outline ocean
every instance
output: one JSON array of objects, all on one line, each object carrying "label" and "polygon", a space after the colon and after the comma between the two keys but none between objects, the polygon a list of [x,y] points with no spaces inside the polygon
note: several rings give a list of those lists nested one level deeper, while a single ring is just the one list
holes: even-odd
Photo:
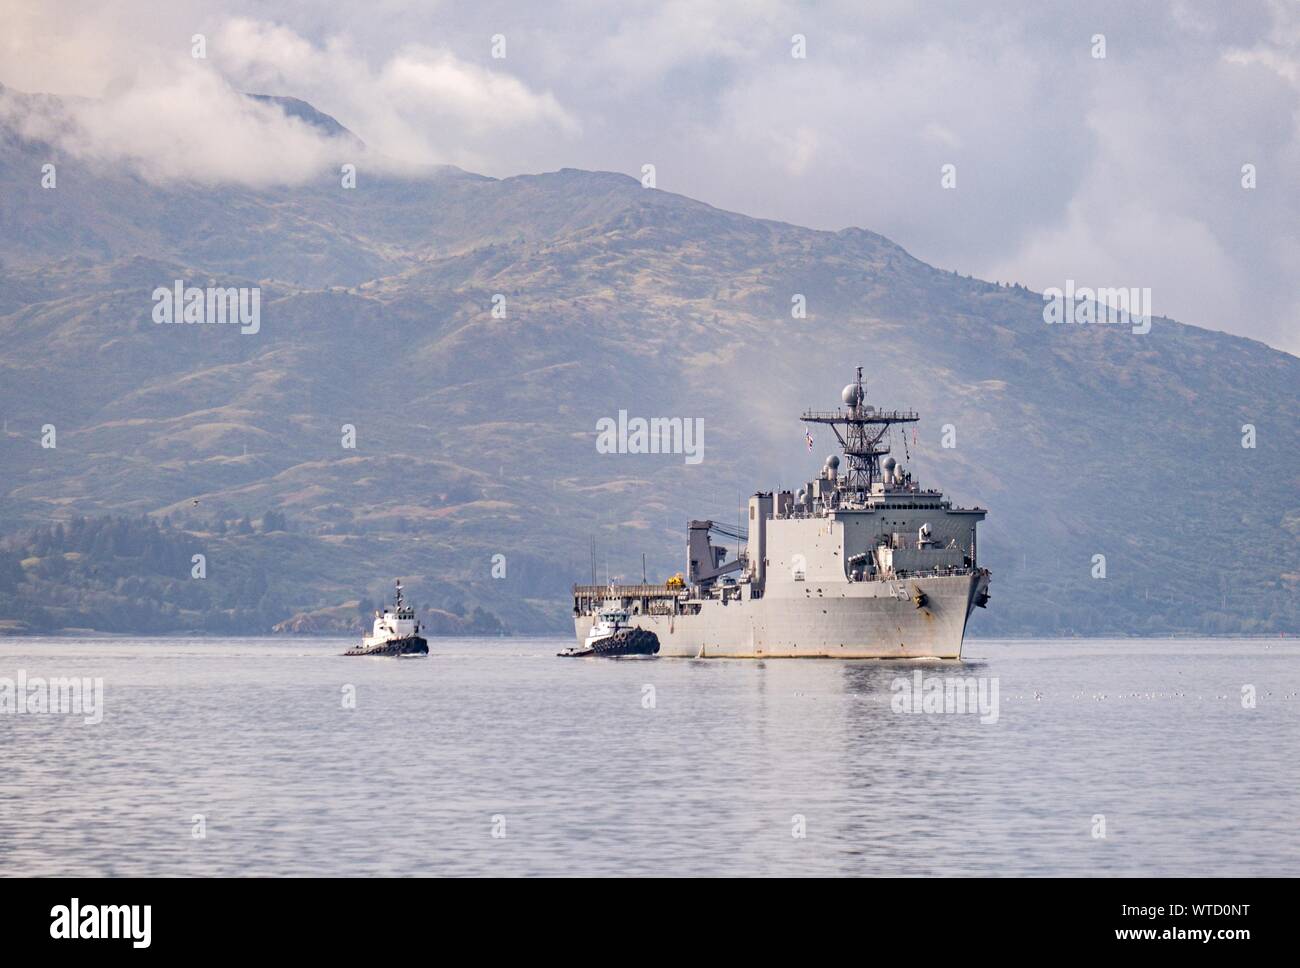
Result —
[{"label": "ocean", "polygon": [[[1173,875],[1296,875],[1300,870],[1300,645],[1294,640],[968,640],[963,663],[808,660],[560,659],[561,639],[431,639],[428,658],[342,658],[352,639],[10,638],[0,640],[0,873],[7,875],[561,875]],[[80,707],[42,691],[53,676],[86,680]]]}]

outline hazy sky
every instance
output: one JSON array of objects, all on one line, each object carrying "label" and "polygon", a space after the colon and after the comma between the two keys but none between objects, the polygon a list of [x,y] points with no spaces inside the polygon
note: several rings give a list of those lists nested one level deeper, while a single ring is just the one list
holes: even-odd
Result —
[{"label": "hazy sky", "polygon": [[[20,90],[107,99],[78,109],[57,133],[67,149],[122,160],[153,177],[290,183],[311,176],[326,156],[315,135],[232,93],[236,90],[299,96],[340,120],[393,163],[447,162],[497,177],[567,167],[615,170],[638,176],[644,163],[656,165],[658,187],[741,212],[832,230],[855,225],[883,233],[933,265],[1040,289],[1066,282],[1107,287],[1150,286],[1155,314],[1252,337],[1300,353],[1300,5],[1295,0],[1071,3],[731,2],[308,2],[148,3],[0,0],[0,82]],[[956,166],[956,188],[941,187],[941,168]],[[206,59],[191,56],[195,32],[206,37]],[[1257,188],[1242,188],[1242,166],[1254,165]],[[806,58],[791,57],[794,34],[806,37]],[[505,36],[505,58],[493,58],[493,35]],[[1105,58],[1094,57],[1096,34],[1105,35]]]}]

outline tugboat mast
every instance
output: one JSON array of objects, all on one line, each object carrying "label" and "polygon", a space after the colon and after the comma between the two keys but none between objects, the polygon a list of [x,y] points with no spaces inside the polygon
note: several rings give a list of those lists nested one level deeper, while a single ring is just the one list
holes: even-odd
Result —
[{"label": "tugboat mast", "polygon": [[873,483],[883,479],[879,460],[891,452],[887,436],[893,424],[917,423],[919,416],[915,411],[880,411],[865,403],[865,390],[862,365],[856,369],[856,381],[843,389],[842,396],[846,409],[831,411],[805,411],[801,419],[806,423],[826,424],[833,430],[848,461],[847,471],[840,476],[841,487],[846,490],[870,491]]}]

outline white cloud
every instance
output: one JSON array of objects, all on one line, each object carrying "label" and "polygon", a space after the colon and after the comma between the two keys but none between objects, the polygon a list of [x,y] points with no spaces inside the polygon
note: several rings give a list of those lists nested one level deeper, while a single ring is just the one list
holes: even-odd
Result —
[{"label": "white cloud", "polygon": [[[112,10],[90,11],[64,22],[28,10],[7,38],[10,75],[0,79],[14,87],[31,82],[61,94],[90,94],[93,100],[66,99],[60,110],[25,111],[19,118],[11,98],[0,108],[31,137],[54,142],[71,155],[130,166],[148,179],[265,185],[299,183],[338,162],[344,150],[318,129],[244,96],[244,92],[299,97],[340,121],[368,145],[367,162],[372,168],[407,168],[449,163],[471,166],[494,156],[498,144],[531,127],[553,139],[573,136],[581,127],[549,91],[537,92],[509,73],[462,60],[449,50],[408,42],[373,68],[342,34],[316,44],[287,26],[237,16],[208,23],[197,17],[184,27],[168,21],[165,43],[142,25],[117,26]],[[191,57],[191,33],[205,34],[207,57]],[[66,77],[46,69],[49,62],[68,64]],[[347,160],[356,160],[357,149],[348,147]]]},{"label": "white cloud", "polygon": [[[285,26],[236,17],[222,25],[218,35],[216,60],[222,70],[240,86],[303,98],[336,115],[384,154],[414,160],[439,161],[455,154],[457,140],[536,124],[546,129],[552,137],[577,133],[579,125],[550,92],[536,92],[502,69],[489,69],[463,59],[444,48],[406,42],[375,69],[340,35],[317,47]],[[431,132],[439,132],[444,143],[439,149]]]},{"label": "white cloud", "polygon": [[133,77],[116,77],[104,98],[95,100],[66,100],[57,108],[26,110],[13,98],[0,99],[0,111],[28,137],[51,143],[73,157],[129,167],[151,181],[189,180],[202,183],[237,182],[256,186],[303,181],[335,158],[338,150],[305,123],[287,118],[277,108],[245,98],[212,72],[174,58],[164,70],[158,65],[142,65]]},{"label": "white cloud", "polygon": [[472,133],[533,123],[549,123],[565,132],[574,133],[580,129],[577,121],[561,107],[550,93],[534,93],[514,77],[487,70],[459,60],[448,51],[410,47],[387,63],[379,79],[380,90],[392,100],[410,99],[416,104],[423,104],[430,115],[444,114],[458,122]]}]

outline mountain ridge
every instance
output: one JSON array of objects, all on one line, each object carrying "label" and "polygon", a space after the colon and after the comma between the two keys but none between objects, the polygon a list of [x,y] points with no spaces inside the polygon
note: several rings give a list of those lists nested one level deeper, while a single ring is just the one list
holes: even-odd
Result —
[{"label": "mountain ridge", "polygon": [[[1298,632],[1295,587],[1300,571],[1295,423],[1300,360],[1265,344],[1157,317],[1145,337],[1114,326],[1046,326],[1041,295],[936,269],[868,229],[816,230],[726,211],[618,174],[571,170],[498,179],[445,169],[424,179],[360,176],[353,191],[327,183],[276,189],[154,187],[125,173],[62,164],[57,192],[39,189],[34,149],[0,126],[0,171],[15,190],[0,194],[0,220],[33,229],[36,245],[0,238],[0,403],[7,421],[1,444],[0,530],[13,532],[82,514],[166,515],[193,535],[269,509],[286,515],[303,545],[282,568],[264,567],[283,621],[365,597],[379,599],[395,574],[435,609],[459,600],[497,617],[514,632],[563,629],[568,581],[589,578],[591,535],[614,573],[639,573],[641,551],[658,577],[680,570],[687,517],[731,518],[747,492],[808,479],[829,446],[805,453],[799,411],[833,405],[856,364],[866,365],[871,402],[921,410],[921,437],[898,444],[923,482],[990,509],[980,553],[994,573],[992,606],[974,617],[971,634]],[[223,327],[160,327],[151,322],[149,292],[180,277],[195,285],[262,286],[262,331],[247,338]],[[618,413],[705,418],[704,464],[595,452],[595,421]],[[283,554],[256,537],[238,543],[240,556]],[[56,451],[38,447],[39,427],[58,426]],[[1257,449],[1240,447],[1244,423],[1259,425]],[[1107,554],[1108,578],[1091,578],[1093,555]],[[344,425],[356,427],[356,450],[340,447]],[[807,318],[791,317],[793,296],[807,297]],[[1210,556],[1206,534],[1233,536]],[[941,446],[943,426],[955,427],[957,447]],[[506,578],[492,577],[494,556],[505,555]],[[330,566],[313,576],[310,547]]]}]

